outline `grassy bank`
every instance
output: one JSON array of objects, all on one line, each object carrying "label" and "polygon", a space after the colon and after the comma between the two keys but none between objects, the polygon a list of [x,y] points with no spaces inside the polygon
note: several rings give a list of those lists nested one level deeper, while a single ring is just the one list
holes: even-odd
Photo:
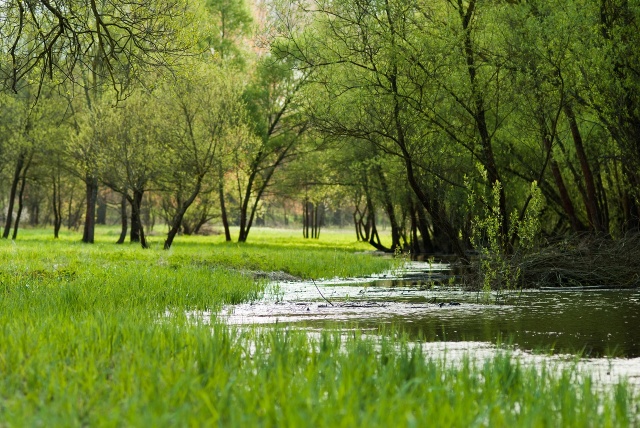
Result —
[{"label": "grassy bank", "polygon": [[4,324],[2,331],[3,350],[0,362],[0,425],[9,426],[278,426],[350,427],[425,426],[632,426],[633,400],[623,385],[608,393],[595,393],[589,379],[577,376],[574,372],[524,368],[504,355],[478,365],[468,362],[449,367],[438,355],[433,358],[401,341],[386,342],[380,347],[358,335],[346,338],[328,332],[313,340],[303,333],[278,330],[239,333],[222,326],[195,326],[174,318],[159,322],[129,314],[98,313],[71,317],[66,321],[45,316],[25,322],[24,318]]},{"label": "grassy bank", "polygon": [[361,244],[344,241],[335,248],[326,243],[265,234],[261,244],[224,244],[217,236],[184,239],[170,251],[113,245],[109,233],[101,233],[96,245],[81,245],[73,235],[55,242],[40,231],[25,231],[18,242],[0,241],[0,427],[43,426],[453,426],[622,426],[634,424],[627,416],[637,411],[625,385],[604,394],[593,391],[589,380],[573,372],[524,368],[506,355],[478,364],[447,365],[439,356],[426,355],[403,339],[385,339],[381,344],[355,334],[347,336],[328,332],[318,337],[280,329],[246,331],[219,325],[197,325],[183,314],[192,309],[214,309],[222,305],[258,298],[265,283],[255,280],[251,272],[277,270],[301,277],[349,276],[375,272],[389,268],[391,261],[355,253]]}]

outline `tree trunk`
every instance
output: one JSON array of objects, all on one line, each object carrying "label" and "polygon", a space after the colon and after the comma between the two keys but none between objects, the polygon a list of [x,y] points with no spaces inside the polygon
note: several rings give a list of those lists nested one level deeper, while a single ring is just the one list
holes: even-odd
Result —
[{"label": "tree trunk", "polygon": [[15,168],[14,173],[13,180],[11,185],[9,198],[9,202],[6,221],[3,233],[3,238],[6,239],[8,238],[10,233],[12,224],[14,203],[22,169],[23,168],[26,155],[24,152],[21,152],[18,157]]},{"label": "tree trunk", "polygon": [[225,236],[225,241],[230,242],[232,238],[231,237],[230,230],[227,213],[225,201],[224,186],[224,176],[222,166],[222,164],[219,164],[218,188],[221,214],[221,218],[224,230]]},{"label": "tree trunk", "polygon": [[454,252],[462,259],[466,261],[466,256],[459,240],[457,232],[446,218],[439,211],[434,211],[432,205],[431,201],[419,183],[414,170],[413,159],[407,147],[405,132],[401,115],[401,109],[400,100],[402,97],[398,90],[397,79],[397,71],[395,70],[389,77],[391,84],[391,88],[394,95],[393,106],[393,117],[396,134],[396,143],[401,152],[401,156],[405,165],[409,185],[415,194],[418,200],[431,216],[434,224],[434,228],[440,227],[445,232],[453,247]]},{"label": "tree trunk", "polygon": [[580,232],[584,227],[577,217],[576,212],[565,184],[558,164],[553,157],[552,150],[552,146],[549,137],[545,135],[543,138],[543,142],[550,158],[550,165],[553,177],[561,199],[563,210],[567,216],[574,232]]},{"label": "tree trunk", "polygon": [[126,238],[128,227],[127,209],[127,205],[128,201],[125,193],[122,193],[121,198],[120,208],[121,226],[121,232],[116,244],[123,244]]},{"label": "tree trunk", "polygon": [[193,191],[189,197],[181,204],[179,204],[176,213],[171,221],[170,228],[166,239],[164,243],[164,249],[169,250],[175,237],[180,229],[185,213],[195,200],[199,193],[200,193],[203,177],[199,176]]},{"label": "tree trunk", "polygon": [[423,248],[425,253],[431,253],[435,252],[434,244],[433,243],[429,231],[429,227],[425,213],[421,206],[416,206],[417,221],[417,225],[420,232],[422,238]]},{"label": "tree trunk", "polygon": [[[466,9],[463,8],[461,0],[458,2],[462,28],[464,31],[464,51],[474,108],[472,114],[480,138],[482,153],[481,157],[483,165],[487,171],[488,185],[493,187],[497,183],[503,184],[498,171],[496,160],[494,156],[490,132],[487,124],[485,104],[482,92],[478,89],[477,78],[477,65],[473,46],[471,28],[471,21],[475,12],[476,0],[470,0]],[[500,244],[502,252],[507,253],[512,252],[509,243],[509,234],[508,217],[506,207],[506,197],[504,186],[501,184],[499,195],[499,212],[501,217],[500,228]]]},{"label": "tree trunk", "polygon": [[308,239],[309,237],[309,202],[307,198],[306,197],[303,203],[303,238]]},{"label": "tree trunk", "polygon": [[390,197],[391,193],[385,177],[381,167],[377,165],[374,170],[380,183],[384,209],[386,212],[390,222],[391,227],[392,239],[391,250],[394,251],[400,246],[400,229],[396,217],[393,203]]},{"label": "tree trunk", "polygon": [[95,212],[98,188],[98,178],[87,174],[85,178],[86,192],[86,207],[84,228],[82,242],[87,243],[94,243],[95,233]]},{"label": "tree trunk", "polygon": [[23,210],[23,201],[24,191],[26,184],[26,175],[30,165],[33,155],[32,151],[23,169],[21,179],[20,189],[18,195],[18,205],[12,238],[14,241],[17,237],[17,235],[22,212]]},{"label": "tree trunk", "polygon": [[52,182],[53,182],[53,189],[52,204],[54,219],[54,237],[55,239],[59,238],[59,231],[61,227],[62,223],[62,207],[61,188],[60,175],[59,171],[56,171],[56,174],[54,174]]},{"label": "tree trunk", "polygon": [[131,214],[131,229],[130,242],[139,242],[144,249],[148,248],[144,233],[144,230],[141,218],[141,207],[144,191],[137,190],[133,190],[133,195],[129,201],[132,207]]},{"label": "tree trunk", "polygon": [[590,225],[592,229],[597,232],[603,232],[604,230],[602,226],[600,208],[599,209],[596,193],[596,188],[593,174],[588,161],[580,131],[573,111],[570,105],[565,105],[564,111],[569,123],[570,128],[573,139],[577,157],[581,167],[582,175],[586,189],[586,198],[584,202],[586,207]]}]

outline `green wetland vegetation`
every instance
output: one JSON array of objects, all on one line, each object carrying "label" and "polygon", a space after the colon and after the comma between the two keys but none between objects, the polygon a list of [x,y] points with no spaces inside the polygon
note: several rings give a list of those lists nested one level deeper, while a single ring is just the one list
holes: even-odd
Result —
[{"label": "green wetland vegetation", "polygon": [[358,253],[362,245],[336,233],[337,245],[300,239],[282,232],[260,231],[262,245],[224,243],[216,237],[185,238],[169,252],[153,245],[145,252],[131,245],[115,246],[108,229],[99,229],[97,243],[91,246],[77,242],[79,237],[69,234],[56,241],[37,230],[26,230],[23,240],[0,242],[0,426],[348,426],[634,426],[637,422],[637,395],[624,382],[608,387],[595,386],[588,376],[567,367],[525,365],[505,351],[484,360],[469,358],[447,360],[446,354],[430,354],[398,332],[389,331],[365,335],[356,330],[339,331],[325,330],[317,334],[286,328],[231,327],[215,320],[207,324],[187,317],[188,310],[217,310],[221,305],[256,300],[264,291],[266,282],[254,273],[258,271],[280,271],[303,278],[362,275],[390,269],[395,261]]},{"label": "green wetland vegetation", "polygon": [[[595,426],[639,426],[640,356],[640,69],[640,0],[493,1],[355,0],[0,0],[0,428],[31,426]],[[440,257],[456,261],[465,284],[449,265],[426,269],[410,259],[420,256],[437,264]],[[471,344],[463,354],[432,347],[453,342]],[[603,372],[585,370],[587,357],[595,357]],[[371,257],[371,248],[389,257]],[[510,345],[493,346],[504,337]]]}]

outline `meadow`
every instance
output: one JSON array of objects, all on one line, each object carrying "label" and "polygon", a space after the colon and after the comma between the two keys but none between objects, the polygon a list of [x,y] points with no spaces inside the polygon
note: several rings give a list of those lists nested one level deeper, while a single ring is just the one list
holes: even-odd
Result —
[{"label": "meadow", "polygon": [[296,232],[257,230],[250,244],[225,244],[220,237],[180,237],[170,251],[162,251],[160,238],[152,238],[152,249],[144,250],[135,245],[114,245],[113,229],[100,229],[96,245],[82,245],[77,234],[69,232],[55,242],[48,231],[23,230],[18,241],[0,241],[0,427],[45,426],[517,426],[634,426],[637,422],[638,400],[624,383],[605,390],[595,388],[590,379],[574,370],[523,366],[506,352],[480,363],[470,359],[454,365],[441,355],[428,355],[399,332],[371,336],[355,331],[326,331],[316,335],[284,328],[234,328],[215,321],[209,324],[187,318],[187,310],[217,310],[223,305],[259,299],[267,283],[257,272],[279,271],[301,278],[365,275],[390,269],[395,261],[361,253],[368,248],[346,233],[328,232],[319,240],[302,240]]}]

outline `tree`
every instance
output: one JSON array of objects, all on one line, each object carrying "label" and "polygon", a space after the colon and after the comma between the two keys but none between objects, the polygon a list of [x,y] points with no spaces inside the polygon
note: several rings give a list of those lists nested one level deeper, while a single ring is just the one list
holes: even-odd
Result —
[{"label": "tree", "polygon": [[188,2],[168,0],[105,0],[99,1],[61,0],[57,1],[41,0],[9,0],[0,3],[0,15],[4,23],[0,26],[0,79],[2,86],[16,92],[22,87],[29,84],[27,76],[32,75],[40,85],[47,79],[57,82],[67,81],[78,82],[77,71],[98,75],[101,80],[110,81],[116,93],[123,95],[131,81],[137,79],[142,71],[172,64],[172,59],[189,51],[191,39],[181,35],[193,29],[195,16]]},{"label": "tree", "polygon": [[245,93],[249,120],[252,136],[243,140],[243,144],[235,151],[236,175],[240,208],[240,228],[238,242],[245,242],[251,229],[260,200],[269,186],[276,170],[295,155],[295,148],[300,142],[307,128],[306,121],[300,114],[301,90],[306,81],[306,75],[294,73],[289,64],[267,55],[259,61],[255,74]]},{"label": "tree", "polygon": [[165,92],[166,96],[164,108],[169,137],[165,141],[163,158],[166,162],[166,173],[159,178],[162,190],[168,199],[165,208],[169,215],[169,231],[164,244],[164,249],[169,249],[182,224],[186,212],[202,191],[206,183],[205,179],[218,170],[219,158],[226,149],[223,142],[236,137],[235,133],[243,120],[244,106],[241,99],[242,89],[240,82],[230,77],[234,71],[218,64],[205,63],[196,65],[190,76],[181,76],[171,83]]},{"label": "tree", "polygon": [[98,122],[91,129],[98,134],[94,140],[101,142],[99,155],[100,175],[105,184],[126,197],[131,206],[131,232],[130,237],[132,242],[140,242],[142,248],[148,248],[141,216],[142,203],[145,192],[149,191],[158,178],[164,171],[163,157],[167,154],[162,149],[166,147],[167,133],[166,125],[162,119],[161,108],[157,99],[146,91],[140,91],[132,95],[116,109],[99,110]]}]

